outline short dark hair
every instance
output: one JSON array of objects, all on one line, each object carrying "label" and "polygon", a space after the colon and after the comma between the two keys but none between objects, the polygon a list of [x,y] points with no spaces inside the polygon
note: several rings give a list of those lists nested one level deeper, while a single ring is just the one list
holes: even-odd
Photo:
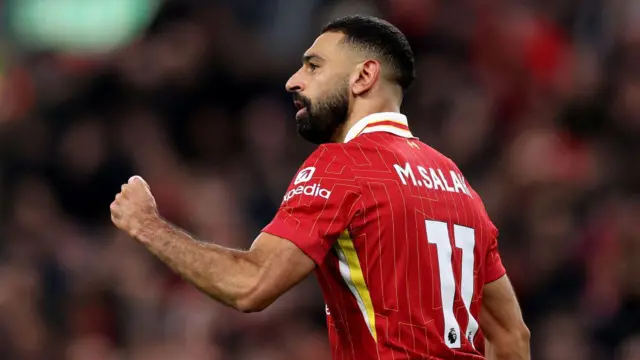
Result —
[{"label": "short dark hair", "polygon": [[379,57],[378,60],[385,63],[384,65],[388,66],[397,83],[405,90],[409,88],[415,79],[414,54],[408,41],[402,32],[396,27],[387,21],[371,16],[352,15],[333,20],[322,29],[322,33],[331,32],[343,33],[345,35],[344,42],[371,52]]}]

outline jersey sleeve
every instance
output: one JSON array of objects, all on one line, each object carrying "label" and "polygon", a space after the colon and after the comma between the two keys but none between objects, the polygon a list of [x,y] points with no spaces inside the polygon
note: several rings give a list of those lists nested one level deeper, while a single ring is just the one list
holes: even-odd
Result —
[{"label": "jersey sleeve", "polygon": [[291,241],[317,264],[321,264],[341,233],[347,229],[354,216],[357,212],[361,191],[353,173],[339,157],[343,153],[341,149],[322,145],[307,159],[296,174],[284,196],[283,201],[277,213],[273,219],[262,231]]},{"label": "jersey sleeve", "polygon": [[498,231],[495,226],[491,225],[493,231],[490,240],[487,254],[486,259],[485,284],[492,282],[499,279],[506,274],[506,270],[503,265],[499,252],[498,247]]}]

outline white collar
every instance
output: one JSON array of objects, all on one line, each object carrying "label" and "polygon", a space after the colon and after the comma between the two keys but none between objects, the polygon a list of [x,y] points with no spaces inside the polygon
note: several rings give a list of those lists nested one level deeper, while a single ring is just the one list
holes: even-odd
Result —
[{"label": "white collar", "polygon": [[361,119],[348,131],[344,141],[346,143],[352,140],[358,136],[365,133],[380,132],[387,132],[399,136],[407,138],[414,138],[408,127],[407,117],[401,113],[391,112],[383,112],[381,113],[373,113]]}]

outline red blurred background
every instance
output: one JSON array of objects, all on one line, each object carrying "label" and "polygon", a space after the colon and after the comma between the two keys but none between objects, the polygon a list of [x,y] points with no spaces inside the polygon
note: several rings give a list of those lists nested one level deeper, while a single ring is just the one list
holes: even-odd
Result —
[{"label": "red blurred background", "polygon": [[324,326],[324,304],[312,278],[262,313],[244,316],[218,305],[178,279],[131,240],[117,233],[109,223],[108,206],[121,183],[136,173],[149,180],[164,215],[203,239],[234,247],[246,247],[274,213],[293,173],[312,148],[296,135],[290,98],[284,91],[284,82],[299,65],[300,56],[325,22],[336,16],[357,13],[377,15],[394,22],[409,36],[417,55],[418,78],[403,107],[415,134],[456,161],[481,196],[501,233],[500,245],[503,258],[520,298],[526,320],[533,333],[534,359],[559,360],[640,359],[640,198],[640,26],[640,6],[632,0],[490,0],[387,0],[373,1],[283,0],[181,1],[128,8],[89,10],[23,13],[18,1],[0,1],[4,25],[0,47],[0,358],[20,360],[59,359],[79,360],[162,359],[324,360],[330,357]]}]

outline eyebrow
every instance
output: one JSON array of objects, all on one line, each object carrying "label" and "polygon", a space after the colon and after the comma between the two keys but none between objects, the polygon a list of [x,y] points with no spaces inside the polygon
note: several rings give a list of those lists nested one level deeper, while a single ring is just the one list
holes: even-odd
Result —
[{"label": "eyebrow", "polygon": [[312,53],[310,54],[304,55],[302,58],[302,62],[304,63],[308,63],[313,60],[317,60],[320,61],[325,60],[320,56],[316,54]]}]

